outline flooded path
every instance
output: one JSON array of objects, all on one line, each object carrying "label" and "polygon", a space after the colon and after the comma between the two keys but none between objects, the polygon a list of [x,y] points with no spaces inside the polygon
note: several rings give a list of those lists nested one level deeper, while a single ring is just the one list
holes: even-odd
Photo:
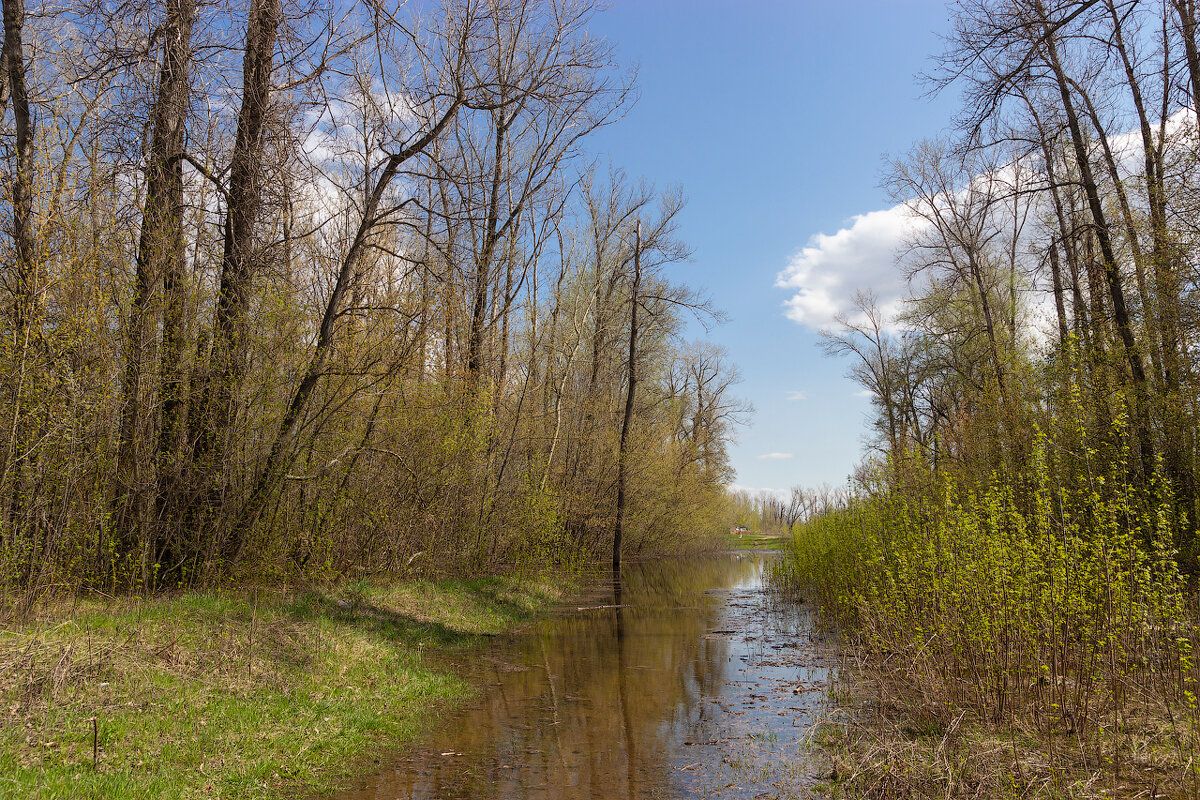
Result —
[{"label": "flooded path", "polygon": [[815,769],[806,759],[804,743],[824,704],[830,674],[805,611],[778,608],[763,587],[764,567],[773,554],[739,553],[694,560],[627,564],[619,597],[609,588],[559,611],[530,630],[469,654],[469,671],[484,689],[478,702],[451,717],[426,742],[338,800],[641,798],[807,798]]}]

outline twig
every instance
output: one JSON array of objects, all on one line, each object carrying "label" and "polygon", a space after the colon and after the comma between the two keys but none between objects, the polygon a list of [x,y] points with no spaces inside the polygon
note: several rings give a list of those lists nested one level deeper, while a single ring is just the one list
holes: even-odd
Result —
[{"label": "twig", "polygon": [[249,642],[247,666],[247,675],[248,679],[252,679],[252,665],[254,641],[254,634],[256,618],[258,591],[256,589],[254,593],[254,598],[252,608],[252,616],[249,635]]}]

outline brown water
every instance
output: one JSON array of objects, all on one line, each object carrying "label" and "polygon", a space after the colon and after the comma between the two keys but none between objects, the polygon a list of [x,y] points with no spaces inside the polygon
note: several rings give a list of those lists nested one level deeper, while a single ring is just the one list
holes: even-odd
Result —
[{"label": "brown water", "polygon": [[823,709],[830,673],[807,614],[801,609],[780,607],[763,587],[764,567],[773,554],[743,553],[698,559],[627,564],[619,594],[610,585],[558,612],[531,630],[469,654],[468,672],[482,685],[481,700],[447,720],[421,747],[409,752],[339,800],[425,799],[706,798],[808,798],[815,768],[805,757],[805,739]]}]

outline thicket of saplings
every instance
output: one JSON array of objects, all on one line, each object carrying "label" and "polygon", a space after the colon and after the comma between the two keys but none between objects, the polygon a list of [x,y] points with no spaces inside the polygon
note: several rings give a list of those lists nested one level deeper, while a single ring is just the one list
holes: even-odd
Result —
[{"label": "thicket of saplings", "polygon": [[140,4],[31,3],[5,17],[6,108],[0,333],[0,584],[34,594],[48,587],[133,591],[248,579],[330,580],[363,572],[540,569],[611,548],[619,465],[627,475],[627,550],[673,547],[715,530],[728,468],[724,445],[739,405],[726,393],[734,375],[719,348],[680,339],[689,315],[712,318],[706,304],[665,272],[689,253],[674,235],[679,193],[660,193],[586,160],[587,137],[625,112],[632,87],[605,44],[589,34],[591,4],[552,0],[448,1],[385,13],[374,3],[300,7],[269,0],[216,4],[171,0]]},{"label": "thicket of saplings", "polygon": [[1165,481],[1155,480],[1149,489],[1130,481],[1128,447],[1106,457],[1070,425],[1033,439],[1025,469],[977,480],[907,461],[912,484],[883,491],[862,491],[842,506],[796,526],[793,549],[779,577],[817,602],[831,624],[846,633],[890,679],[907,682],[921,709],[945,727],[961,709],[971,709],[985,722],[1035,733],[1050,767],[1106,773],[1169,787],[1194,786],[1200,715],[1196,695],[1200,673],[1192,653],[1199,636],[1195,588],[1181,568],[1176,506]]},{"label": "thicket of saplings", "polygon": [[[802,522],[780,579],[805,588],[885,678],[886,694],[939,719],[937,743],[963,710],[999,732],[1017,763],[1006,766],[1003,791],[1066,791],[1058,776],[1148,793],[1200,792],[1197,577],[1198,366],[1197,239],[1200,75],[1193,4],[1013,2],[960,4],[943,64],[971,101],[956,140],[923,143],[890,167],[888,183],[912,225],[896,266],[910,277],[911,296],[889,317],[868,294],[824,339],[829,353],[851,357],[852,374],[872,394],[880,455],[861,470],[851,498]],[[941,788],[968,792],[953,775]],[[897,786],[885,775],[872,785]]]}]

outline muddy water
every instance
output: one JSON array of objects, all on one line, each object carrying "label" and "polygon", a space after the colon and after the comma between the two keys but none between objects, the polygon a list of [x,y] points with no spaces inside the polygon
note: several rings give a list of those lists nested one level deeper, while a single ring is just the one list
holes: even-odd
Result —
[{"label": "muddy water", "polygon": [[608,586],[560,611],[531,630],[469,655],[469,671],[483,689],[479,703],[444,721],[424,745],[402,757],[340,800],[424,799],[707,798],[808,797],[815,767],[806,760],[804,743],[822,709],[830,674],[804,611],[777,607],[763,587],[764,567],[773,554],[743,553],[696,560],[627,564],[619,594]]}]

